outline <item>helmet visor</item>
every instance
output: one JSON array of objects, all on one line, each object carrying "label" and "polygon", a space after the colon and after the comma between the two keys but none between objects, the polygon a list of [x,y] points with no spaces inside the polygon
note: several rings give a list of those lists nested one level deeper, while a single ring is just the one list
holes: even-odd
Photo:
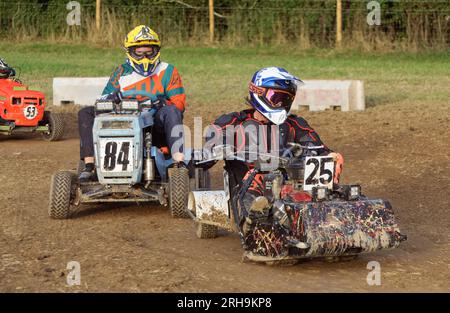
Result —
[{"label": "helmet visor", "polygon": [[[150,45],[148,46],[134,46],[129,48],[129,52],[131,56],[137,60],[141,60],[145,58],[150,59],[154,59],[152,58],[156,57],[159,52],[159,46]],[[148,49],[143,49],[143,48],[147,48]]]},{"label": "helmet visor", "polygon": [[274,109],[285,108],[289,109],[293,102],[295,97],[295,94],[291,92],[283,90],[268,88],[267,89],[265,96],[269,105]]}]

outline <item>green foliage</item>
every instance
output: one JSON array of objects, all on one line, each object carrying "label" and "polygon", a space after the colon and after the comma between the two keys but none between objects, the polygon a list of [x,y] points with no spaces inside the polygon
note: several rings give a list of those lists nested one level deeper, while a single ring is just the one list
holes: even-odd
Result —
[{"label": "green foliage", "polygon": [[[87,41],[110,45],[119,43],[127,31],[137,24],[146,23],[161,33],[164,43],[169,45],[208,44],[209,34],[208,0],[103,0],[102,30],[98,32],[95,27],[95,0],[79,0],[81,7],[81,26],[68,26],[66,22],[68,0],[0,0],[0,37],[11,39],[47,38],[52,40],[73,41]],[[299,48],[320,47],[333,47],[335,38],[335,21],[336,0],[215,0],[215,30],[217,42],[223,45],[238,46],[245,45],[290,44]],[[381,7],[381,26],[369,26],[366,21],[368,12],[367,5],[369,1],[359,0],[343,0],[343,25],[345,46],[368,50],[373,49],[410,48],[415,49],[427,47],[448,49],[450,41],[450,2],[445,0],[379,0]]]},{"label": "green foliage", "polygon": [[[450,95],[450,75],[450,58],[446,52],[392,53],[331,52],[323,49],[313,49],[306,51],[292,51],[275,47],[239,48],[162,47],[162,59],[175,65],[179,69],[185,86],[189,105],[209,109],[213,106],[220,107],[223,112],[242,108],[247,91],[248,82],[257,69],[267,66],[282,66],[304,79],[364,79],[366,96],[368,105],[380,105],[401,102],[405,103],[426,102],[435,105],[449,104]],[[1,56],[12,66],[18,70],[21,79],[30,86],[44,91],[51,101],[53,77],[70,76],[83,77],[109,76],[117,65],[124,61],[124,52],[120,47],[112,48],[81,44],[50,44],[43,42],[10,45],[6,43],[0,43]]]}]

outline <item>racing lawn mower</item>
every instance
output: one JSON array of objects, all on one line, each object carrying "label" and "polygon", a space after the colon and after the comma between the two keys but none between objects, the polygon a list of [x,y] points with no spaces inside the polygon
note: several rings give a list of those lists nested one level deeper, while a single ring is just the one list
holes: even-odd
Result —
[{"label": "racing lawn mower", "polygon": [[[167,149],[159,148],[152,144],[152,127],[154,123],[154,114],[158,111],[151,100],[143,101],[123,99],[119,104],[108,100],[97,100],[95,104],[96,115],[93,127],[93,135],[97,181],[82,182],[78,181],[78,175],[84,164],[80,161],[78,168],[78,173],[74,171],[60,171],[53,175],[50,191],[49,214],[51,218],[64,219],[71,217],[82,204],[114,202],[129,202],[133,203],[158,202],[163,205],[169,204],[172,217],[187,217],[187,202],[189,190],[189,171],[187,167],[190,157],[186,152],[185,164],[174,163]],[[123,92],[125,97],[134,95],[135,91]]]},{"label": "racing lawn mower", "polygon": [[[230,166],[230,160],[244,161],[237,153],[225,146],[214,147],[211,158],[196,163],[198,167],[207,162],[225,159],[224,174],[224,190],[210,190],[203,188],[193,191],[189,194],[188,211],[195,222],[197,238],[215,238],[219,228],[239,233],[244,252],[243,261],[264,262],[268,264],[295,264],[301,259],[323,257],[328,260],[351,258],[361,253],[397,247],[407,237],[401,233],[395,221],[393,210],[389,202],[381,199],[370,199],[361,194],[361,187],[357,185],[338,185],[333,182],[335,163],[331,157],[317,155],[317,151],[324,146],[314,146],[312,142],[305,145],[290,143],[288,148],[283,152],[281,157],[259,153],[253,171],[241,181],[235,181]],[[264,190],[264,195],[255,199],[248,211],[244,206],[244,197],[252,183],[258,177],[264,177],[257,182]]]},{"label": "racing lawn mower", "polygon": [[0,59],[0,134],[9,135],[16,133],[41,133],[44,139],[48,141],[55,141],[62,138],[64,131],[64,125],[63,120],[59,114],[49,112],[44,110],[46,103],[44,94],[38,91],[30,90],[15,77],[15,71]]}]

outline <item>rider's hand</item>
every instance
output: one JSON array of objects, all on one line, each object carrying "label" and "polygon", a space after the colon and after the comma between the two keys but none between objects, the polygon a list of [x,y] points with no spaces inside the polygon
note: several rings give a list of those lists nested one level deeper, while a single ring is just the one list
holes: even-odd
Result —
[{"label": "rider's hand", "polygon": [[339,179],[343,169],[344,160],[342,155],[339,153],[335,152],[331,152],[328,156],[332,157],[335,163],[335,172],[333,180],[334,183],[337,184],[339,183]]},{"label": "rider's hand", "polygon": [[183,162],[184,160],[184,154],[180,152],[176,152],[172,154],[172,158],[176,163]]},{"label": "rider's hand", "polygon": [[152,105],[157,109],[159,109],[164,106],[167,105],[166,100],[163,96],[158,96],[157,99],[152,101]]},{"label": "rider's hand", "polygon": [[120,90],[112,93],[107,96],[107,99],[112,101],[117,104],[121,102],[123,98],[122,92]]}]

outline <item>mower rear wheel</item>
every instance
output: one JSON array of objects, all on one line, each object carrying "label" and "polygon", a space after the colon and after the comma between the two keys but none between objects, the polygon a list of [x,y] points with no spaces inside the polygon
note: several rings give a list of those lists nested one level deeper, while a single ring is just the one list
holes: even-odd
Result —
[{"label": "mower rear wheel", "polygon": [[207,224],[198,222],[195,222],[196,232],[197,237],[200,239],[210,239],[215,238],[217,237],[218,227],[214,225]]},{"label": "mower rear wheel", "polygon": [[169,185],[169,200],[170,210],[172,217],[181,218],[188,218],[189,216],[187,212],[188,199],[189,193],[189,178],[188,169],[183,167],[174,167],[168,169]]},{"label": "mower rear wheel", "polygon": [[50,191],[50,195],[48,212],[50,217],[56,219],[66,219],[70,217],[71,213],[71,199],[73,186],[76,176],[74,173],[67,171],[60,171],[52,176]]},{"label": "mower rear wheel", "polygon": [[62,138],[62,137],[64,133],[64,122],[62,117],[61,114],[56,113],[52,113],[48,111],[44,111],[44,121],[48,124],[49,130],[49,132],[42,133],[44,140],[49,141],[56,141]]}]

